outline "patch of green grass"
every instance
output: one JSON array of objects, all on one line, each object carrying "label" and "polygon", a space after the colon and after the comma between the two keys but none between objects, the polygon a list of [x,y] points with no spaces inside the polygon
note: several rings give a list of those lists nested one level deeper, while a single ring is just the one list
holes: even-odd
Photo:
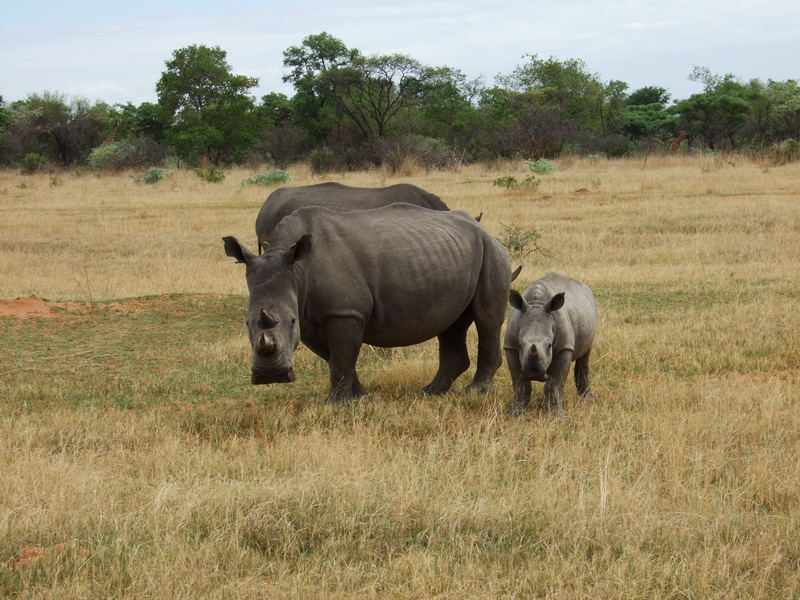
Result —
[{"label": "patch of green grass", "polygon": [[0,359],[3,397],[14,406],[36,405],[67,402],[75,406],[86,405],[127,407],[241,394],[240,382],[250,366],[226,359],[210,360],[203,356],[209,347],[228,341],[242,334],[242,299],[237,297],[218,298],[174,295],[135,301],[129,309],[110,308],[108,303],[95,304],[96,310],[84,314],[64,313],[57,316],[22,319],[0,318],[0,342],[7,350]]}]

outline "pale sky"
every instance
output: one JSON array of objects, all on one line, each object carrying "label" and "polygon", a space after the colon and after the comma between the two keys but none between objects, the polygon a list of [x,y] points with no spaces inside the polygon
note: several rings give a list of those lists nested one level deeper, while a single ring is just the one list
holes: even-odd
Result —
[{"label": "pale sky", "polygon": [[225,50],[233,72],[260,78],[256,97],[276,90],[291,95],[293,89],[282,82],[282,52],[308,35],[326,31],[365,54],[404,53],[430,66],[450,66],[493,85],[496,74],[508,73],[529,54],[560,59],[580,58],[604,82],[615,79],[629,83],[629,92],[646,85],[665,86],[676,100],[702,91],[702,85],[687,79],[694,65],[704,66],[719,74],[731,73],[741,79],[800,79],[800,3],[796,0],[665,0],[661,1],[579,0],[505,0],[501,2],[432,0],[376,0],[372,2],[305,0],[295,1],[185,0],[121,2],[92,0],[82,1],[4,0],[0,16],[0,95],[8,102],[46,91],[114,103],[156,101],[155,85],[174,50],[191,44],[218,45]]}]

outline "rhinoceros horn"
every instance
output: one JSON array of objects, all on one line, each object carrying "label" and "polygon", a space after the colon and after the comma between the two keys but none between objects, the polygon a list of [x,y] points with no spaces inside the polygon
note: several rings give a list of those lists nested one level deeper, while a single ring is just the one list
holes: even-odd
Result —
[{"label": "rhinoceros horn", "polygon": [[256,351],[260,354],[264,355],[268,355],[274,353],[276,346],[274,340],[267,336],[266,332],[261,332],[257,339],[256,347]]},{"label": "rhinoceros horn", "polygon": [[260,312],[260,317],[259,324],[262,329],[270,329],[276,327],[278,323],[277,319],[272,315],[268,313],[262,308]]}]

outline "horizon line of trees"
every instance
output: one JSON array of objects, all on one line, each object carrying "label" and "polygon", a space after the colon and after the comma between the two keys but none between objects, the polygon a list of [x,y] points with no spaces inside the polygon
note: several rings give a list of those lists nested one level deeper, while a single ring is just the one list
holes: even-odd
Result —
[{"label": "horizon line of trees", "polygon": [[294,96],[271,92],[257,99],[249,94],[259,79],[233,73],[220,46],[191,45],[174,51],[155,86],[158,102],[106,104],[44,91],[6,105],[0,95],[0,165],[33,170],[45,164],[102,168],[127,168],[159,164],[169,155],[190,164],[226,165],[247,162],[270,162],[280,169],[297,160],[309,159],[317,170],[356,169],[371,165],[396,164],[409,157],[431,169],[459,162],[519,157],[535,159],[569,153],[615,156],[665,151],[677,138],[685,148],[771,153],[785,161],[800,158],[800,92],[797,80],[740,82],[733,74],[719,75],[704,67],[695,67],[688,79],[703,83],[703,92],[673,101],[665,88],[654,85],[630,91],[622,80],[603,81],[581,60],[528,55],[508,74],[498,75],[492,87],[451,67],[428,66],[404,54],[366,55],[323,31],[283,51],[284,81],[293,84]]}]

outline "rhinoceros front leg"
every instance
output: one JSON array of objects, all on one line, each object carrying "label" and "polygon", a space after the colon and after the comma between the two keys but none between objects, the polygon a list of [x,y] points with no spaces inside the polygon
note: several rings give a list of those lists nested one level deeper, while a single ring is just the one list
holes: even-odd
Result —
[{"label": "rhinoceros front leg", "polygon": [[356,364],[363,338],[363,326],[358,320],[351,318],[331,318],[326,321],[325,330],[329,356],[330,390],[326,402],[334,404],[340,404],[361,396],[366,393],[356,374]]},{"label": "rhinoceros front leg", "polygon": [[527,380],[523,380],[521,376],[521,367],[518,350],[506,349],[505,352],[506,359],[513,385],[514,393],[514,400],[507,410],[508,414],[514,416],[523,414],[526,410],[530,401],[532,389],[531,382]]},{"label": "rhinoceros front leg", "polygon": [[439,345],[439,369],[433,380],[422,389],[423,393],[431,395],[442,394],[449,390],[453,382],[460,375],[469,367],[470,362],[466,344],[467,330],[472,320],[465,314],[438,337]]},{"label": "rhinoceros front leg", "polygon": [[543,408],[558,417],[566,417],[567,413],[564,408],[562,398],[564,384],[567,378],[572,358],[572,351],[564,350],[553,357],[551,364],[547,371],[548,377],[544,387]]}]

